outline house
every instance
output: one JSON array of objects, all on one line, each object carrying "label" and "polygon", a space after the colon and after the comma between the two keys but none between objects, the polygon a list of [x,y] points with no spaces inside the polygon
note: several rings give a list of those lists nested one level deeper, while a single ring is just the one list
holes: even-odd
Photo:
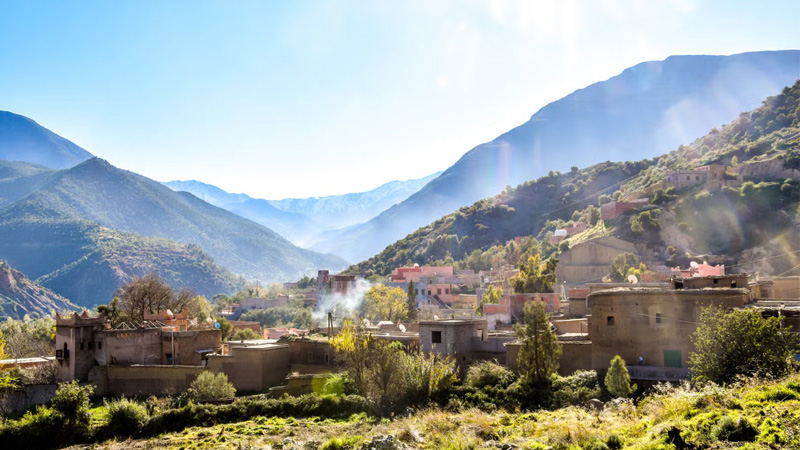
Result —
[{"label": "house", "polygon": [[677,267],[671,269],[672,274],[681,277],[691,277],[696,276],[700,277],[713,276],[725,276],[725,268],[724,264],[719,264],[715,266],[710,265],[706,262],[699,264],[694,264],[688,268],[684,269]]},{"label": "house", "polygon": [[604,236],[580,243],[561,253],[556,270],[556,276],[559,284],[580,285],[591,282],[599,282],[609,274],[609,268],[614,258],[621,253],[628,252],[635,254],[642,260],[641,253],[634,244],[612,236]]},{"label": "house", "polygon": [[601,205],[601,216],[602,220],[612,220],[634,209],[640,208],[649,204],[649,199],[635,199],[637,200],[611,202]]},{"label": "house", "polygon": [[581,222],[575,222],[570,225],[564,228],[559,229],[555,230],[554,234],[550,238],[550,242],[554,244],[558,243],[569,236],[575,235],[587,230],[590,226],[588,224]]},{"label": "house", "polygon": [[479,343],[486,341],[488,337],[488,322],[484,319],[471,319],[427,320],[419,322],[419,340],[421,349],[425,352],[453,356],[460,367],[464,368],[473,362],[473,347],[477,347]]},{"label": "house", "polygon": [[489,325],[490,330],[496,329],[498,323],[503,324],[510,324],[520,322],[524,314],[524,305],[533,301],[544,301],[547,312],[552,313],[558,312],[560,307],[560,295],[557,293],[525,293],[523,294],[504,294],[500,299],[498,304],[487,304],[483,305],[483,315],[486,319]]}]

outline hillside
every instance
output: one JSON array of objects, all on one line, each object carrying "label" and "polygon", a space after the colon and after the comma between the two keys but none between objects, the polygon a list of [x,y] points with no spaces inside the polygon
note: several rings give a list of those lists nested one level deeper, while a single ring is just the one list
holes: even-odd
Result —
[{"label": "hillside", "polygon": [[757,107],[760,101],[800,78],[800,51],[787,51],[747,53],[729,56],[672,56],[663,61],[645,62],[625,70],[619,75],[579,90],[540,109],[529,121],[489,142],[473,148],[451,167],[412,196],[366,223],[331,235],[311,248],[316,250],[338,254],[353,262],[373,255],[417,228],[435,220],[447,211],[452,211],[527,180],[538,178],[551,170],[568,171],[573,166],[584,167],[606,160],[635,160],[654,157],[701,136],[711,128],[735,119],[739,112]]},{"label": "hillside", "polygon": [[[664,263],[686,265],[689,257],[702,255],[730,266],[738,263],[737,270],[758,271],[776,274],[797,268],[791,252],[800,248],[800,181],[800,84],[799,80],[793,86],[784,88],[779,95],[767,98],[760,107],[749,113],[743,113],[731,123],[665,155],[633,163],[603,163],[562,174],[555,172],[449,214],[392,244],[379,254],[349,269],[365,275],[386,275],[394,267],[416,263],[428,264],[451,255],[455,260],[463,259],[476,250],[485,251],[514,237],[532,235],[543,240],[542,246],[548,253],[556,250],[546,240],[547,234],[575,219],[599,225],[598,203],[618,199],[650,198],[652,204],[588,232],[612,233],[627,240],[648,245]],[[725,176],[733,182],[741,174],[741,185],[709,189],[703,183],[677,188],[665,184],[665,176],[672,171],[693,169],[711,164],[735,166]],[[587,237],[580,235],[566,240],[567,246]]]},{"label": "hillside", "polygon": [[[98,158],[92,158],[72,168],[54,173],[37,189],[22,199],[0,210],[0,224],[29,223],[48,223],[81,220],[91,221],[106,227],[147,236],[164,238],[199,246],[220,264],[235,273],[266,282],[294,279],[323,267],[334,270],[344,265],[340,259],[298,248],[267,228],[220,208],[211,205],[186,192],[175,192],[159,183],[134,173],[119,169]],[[24,270],[32,276],[41,276],[42,270]],[[7,257],[1,247],[0,257]]]},{"label": "hillside", "polygon": [[76,311],[79,307],[65,298],[34,282],[22,273],[14,269],[4,261],[0,261],[0,320],[7,318],[21,319],[26,315],[33,317],[51,316],[54,311]]},{"label": "hillside", "polygon": [[54,169],[69,168],[94,156],[70,141],[59,136],[26,117],[5,111],[0,111],[0,160],[21,161],[37,164]]},{"label": "hillside", "polygon": [[1,208],[23,198],[43,185],[54,171],[43,166],[30,163],[0,160],[0,208]]},{"label": "hillside", "polygon": [[108,303],[119,286],[153,271],[175,288],[186,287],[193,289],[196,293],[210,298],[219,293],[232,293],[243,287],[243,281],[216,263],[198,246],[157,238],[148,238],[103,227],[88,221],[47,219],[43,220],[0,221],[0,254],[12,265],[34,278],[37,282],[82,307],[91,307],[98,304]]},{"label": "hillside", "polygon": [[190,193],[204,201],[256,222],[276,232],[296,245],[301,246],[305,244],[309,238],[319,232],[320,225],[300,213],[284,211],[275,207],[268,200],[252,198],[244,194],[232,194],[212,185],[192,180],[187,181],[170,181],[163,184],[176,191],[182,191]]}]

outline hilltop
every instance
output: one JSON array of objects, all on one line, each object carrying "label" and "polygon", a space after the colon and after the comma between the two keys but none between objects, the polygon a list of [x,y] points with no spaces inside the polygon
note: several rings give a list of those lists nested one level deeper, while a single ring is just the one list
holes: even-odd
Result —
[{"label": "hilltop", "polygon": [[20,319],[27,315],[33,317],[40,317],[51,316],[54,311],[77,311],[78,306],[61,296],[29,279],[25,274],[14,269],[4,261],[0,261],[0,318],[5,317]]},{"label": "hilltop", "polygon": [[48,130],[29,118],[6,111],[0,111],[0,160],[21,161],[38,164],[53,169],[69,168],[94,156],[89,152],[70,141]]},{"label": "hilltop", "polygon": [[528,121],[491,141],[477,146],[418,192],[368,222],[329,236],[311,248],[337,254],[351,261],[361,260],[379,252],[388,245],[451,211],[498,193],[505,188],[546,175],[550,170],[565,172],[572,166],[584,167],[604,161],[636,160],[655,157],[703,135],[710,129],[732,120],[741,112],[757,107],[760,101],[800,78],[800,51],[757,52],[726,56],[672,56],[663,61],[645,62],[624,70],[621,74],[579,90],[540,109]]},{"label": "hilltop", "polygon": [[[733,122],[665,155],[636,162],[600,163],[581,170],[576,167],[568,173],[553,172],[534,181],[530,181],[447,215],[392,244],[379,254],[349,269],[364,275],[386,275],[394,267],[416,263],[429,264],[450,256],[458,261],[476,250],[484,252],[515,237],[532,235],[541,239],[544,254],[557,251],[546,238],[556,229],[565,226],[570,219],[596,226],[578,238],[587,239],[592,233],[613,234],[624,239],[642,243],[661,253],[662,262],[678,263],[681,258],[702,255],[715,257],[728,265],[781,254],[793,249],[800,240],[800,217],[797,210],[800,195],[800,81],[784,89],[779,95],[767,98],[759,108],[739,115]],[[741,176],[741,182],[712,189],[702,183],[675,187],[666,182],[668,173],[691,170],[708,165],[731,166],[724,176],[734,181]],[[597,205],[611,201],[646,198],[650,205],[611,221],[601,221]],[[740,270],[760,270],[777,273],[792,269],[791,258],[772,259],[768,264],[742,265]],[[576,240],[566,239],[566,246],[574,245]]]}]

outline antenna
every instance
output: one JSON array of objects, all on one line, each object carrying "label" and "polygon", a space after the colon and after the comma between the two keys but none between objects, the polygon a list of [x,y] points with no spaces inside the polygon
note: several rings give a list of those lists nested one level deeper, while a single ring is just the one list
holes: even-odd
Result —
[{"label": "antenna", "polygon": [[691,261],[690,263],[690,267],[693,269],[697,269],[698,267],[698,263],[694,261]]},{"label": "antenna", "polygon": [[630,274],[627,279],[628,279],[629,283],[634,284],[638,283],[638,279],[635,274]]}]

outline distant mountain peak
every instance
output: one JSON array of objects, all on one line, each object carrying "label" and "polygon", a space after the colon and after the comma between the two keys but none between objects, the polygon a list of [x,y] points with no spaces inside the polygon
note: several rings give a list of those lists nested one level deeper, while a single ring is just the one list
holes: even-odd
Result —
[{"label": "distant mountain peak", "polygon": [[62,169],[71,167],[94,156],[91,153],[70,141],[56,134],[27,117],[7,111],[0,111],[0,159],[11,161],[22,161],[38,164],[53,169]]}]

